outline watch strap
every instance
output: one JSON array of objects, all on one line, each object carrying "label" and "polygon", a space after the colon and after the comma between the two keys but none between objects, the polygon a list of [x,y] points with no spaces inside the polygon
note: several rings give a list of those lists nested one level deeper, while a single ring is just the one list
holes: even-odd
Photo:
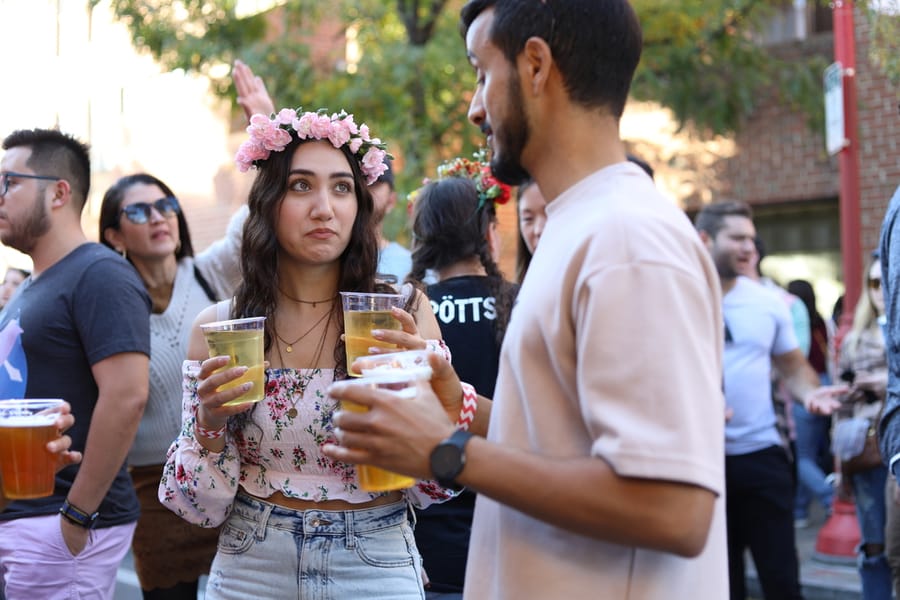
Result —
[{"label": "watch strap", "polygon": [[439,451],[443,447],[451,446],[457,448],[460,454],[460,460],[458,465],[452,472],[436,474],[438,483],[441,487],[455,491],[459,491],[464,488],[455,481],[466,465],[465,446],[474,434],[464,429],[458,429],[438,445],[435,451]]},{"label": "watch strap", "polygon": [[91,529],[99,516],[99,512],[88,513],[80,509],[69,503],[67,498],[60,507],[59,512],[63,518],[76,525],[87,529]]}]

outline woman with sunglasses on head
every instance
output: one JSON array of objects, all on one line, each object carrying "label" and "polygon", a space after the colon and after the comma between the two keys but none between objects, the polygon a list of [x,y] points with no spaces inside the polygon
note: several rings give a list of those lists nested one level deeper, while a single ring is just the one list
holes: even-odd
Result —
[{"label": "woman with sunglasses on head", "polygon": [[885,341],[883,330],[885,303],[881,284],[882,272],[880,257],[874,254],[863,274],[863,289],[855,309],[851,329],[842,340],[837,362],[837,375],[851,386],[849,394],[842,399],[843,405],[835,415],[832,443],[835,454],[840,458],[841,484],[845,493],[848,489],[852,491],[861,535],[858,551],[857,566],[860,576],[863,600],[891,599],[892,593],[891,573],[885,552],[886,512],[885,492],[888,470],[876,448],[867,448],[875,439],[875,430],[879,421],[887,392],[888,372]]},{"label": "woman with sunglasses on head", "polygon": [[[213,527],[224,523],[206,591],[206,599],[287,598],[304,597],[325,597],[335,600],[423,598],[421,567],[410,524],[409,504],[421,507],[454,496],[433,482],[419,482],[401,491],[371,492],[360,489],[355,467],[328,459],[320,448],[336,439],[331,420],[337,404],[327,395],[330,384],[347,376],[340,291],[394,292],[393,288],[376,280],[378,245],[369,186],[384,170],[386,153],[364,124],[356,125],[352,115],[284,109],[272,119],[258,113],[251,118],[250,139],[240,147],[236,159],[240,170],[259,169],[250,190],[241,256],[243,279],[232,302],[212,306],[197,317],[184,370],[183,425],[181,435],[171,447],[159,493],[162,503],[190,522]],[[264,343],[267,364],[264,400],[250,405],[225,405],[250,389],[246,384],[226,390],[222,386],[246,373],[246,365],[222,370],[229,357],[210,357],[199,324],[223,319],[225,315],[234,318],[265,316]],[[406,309],[392,309],[403,330],[372,332],[377,339],[411,349],[427,348],[426,338],[440,340],[440,330],[425,296],[408,285]]]},{"label": "woman with sunglasses on head", "polygon": [[127,461],[142,510],[131,546],[144,599],[196,600],[199,576],[207,573],[216,549],[216,531],[192,526],[164,508],[156,498],[168,446],[180,431],[181,415],[179,398],[181,387],[181,364],[187,351],[191,324],[200,311],[219,300],[231,297],[240,278],[239,257],[242,227],[247,215],[247,207],[242,207],[232,218],[225,236],[195,257],[186,218],[172,190],[160,179],[148,174],[134,174],[119,179],[105,192],[100,211],[100,238],[104,244],[125,256],[138,272],[152,299],[150,378],[150,395]]}]

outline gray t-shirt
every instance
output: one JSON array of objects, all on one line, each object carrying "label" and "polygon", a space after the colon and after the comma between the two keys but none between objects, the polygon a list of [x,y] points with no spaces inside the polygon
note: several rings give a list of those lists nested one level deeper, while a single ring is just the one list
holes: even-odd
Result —
[{"label": "gray t-shirt", "polygon": [[[149,326],[150,299],[142,283],[131,265],[110,249],[95,243],[85,243],[78,247],[35,279],[27,278],[0,316],[0,330],[16,318],[22,331],[16,343],[20,343],[28,366],[23,370],[26,398],[61,398],[69,402],[76,419],[75,424],[67,433],[72,437],[72,450],[83,451],[98,395],[98,387],[91,370],[91,366],[115,354],[134,352],[150,355]],[[99,508],[98,529],[136,521],[140,508],[124,463]],[[54,493],[51,497],[13,502],[0,515],[0,521],[55,513],[65,499],[78,471],[78,466],[70,466],[57,473]],[[0,395],[6,397],[4,388],[0,385]]]}]

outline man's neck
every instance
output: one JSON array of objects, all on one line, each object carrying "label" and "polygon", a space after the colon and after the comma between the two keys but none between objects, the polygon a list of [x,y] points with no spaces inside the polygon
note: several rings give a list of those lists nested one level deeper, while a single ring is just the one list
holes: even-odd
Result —
[{"label": "man's neck", "polygon": [[722,291],[723,296],[729,292],[736,284],[737,280],[737,277],[728,278],[728,279],[724,278],[723,279],[720,274],[720,280]]},{"label": "man's neck", "polygon": [[35,279],[48,269],[61,260],[76,248],[88,241],[80,226],[57,226],[52,228],[40,238],[30,253],[33,263],[32,277]]},{"label": "man's neck", "polygon": [[582,108],[566,103],[556,112],[551,108],[546,114],[550,120],[545,126],[532,128],[532,137],[522,158],[523,164],[537,183],[548,203],[578,182],[595,172],[606,167],[626,160],[624,147],[619,137],[618,121],[608,114]]}]

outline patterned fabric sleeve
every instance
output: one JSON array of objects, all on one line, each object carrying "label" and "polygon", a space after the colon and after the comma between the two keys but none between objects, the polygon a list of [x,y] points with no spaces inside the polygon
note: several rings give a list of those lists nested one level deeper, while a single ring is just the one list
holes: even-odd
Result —
[{"label": "patterned fabric sleeve", "polygon": [[206,450],[195,438],[194,429],[199,402],[197,394],[200,361],[184,361],[182,369],[183,379],[183,389],[182,428],[179,436],[170,446],[158,492],[158,497],[161,503],[187,521],[202,527],[217,527],[227,518],[238,488],[240,473],[240,458],[230,432],[225,433],[226,444],[222,452],[216,453]]},{"label": "patterned fabric sleeve", "polygon": [[442,488],[436,481],[430,480],[418,480],[414,486],[405,490],[408,502],[416,509],[423,509],[434,504],[438,504],[443,503],[459,495],[460,492],[456,492],[450,489]]}]

